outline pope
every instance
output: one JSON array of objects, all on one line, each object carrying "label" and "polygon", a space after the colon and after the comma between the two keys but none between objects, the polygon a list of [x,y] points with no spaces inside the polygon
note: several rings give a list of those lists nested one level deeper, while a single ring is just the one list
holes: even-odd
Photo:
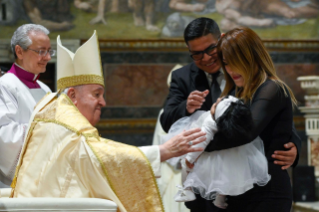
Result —
[{"label": "pope", "polygon": [[205,140],[205,134],[198,129],[183,132],[160,146],[137,147],[124,144],[100,137],[98,132],[94,125],[100,120],[101,108],[105,106],[104,93],[104,83],[96,32],[92,37],[77,50],[75,54],[63,46],[59,36],[57,40],[57,82],[58,92],[48,95],[39,102],[31,118],[27,135],[18,164],[12,185],[13,189],[12,197],[49,197],[72,198],[87,197],[108,199],[114,201],[118,206],[118,211],[125,212],[151,212],[164,211],[155,178],[160,176],[160,162],[190,152],[203,150],[199,148],[194,148],[189,144],[196,144]]}]

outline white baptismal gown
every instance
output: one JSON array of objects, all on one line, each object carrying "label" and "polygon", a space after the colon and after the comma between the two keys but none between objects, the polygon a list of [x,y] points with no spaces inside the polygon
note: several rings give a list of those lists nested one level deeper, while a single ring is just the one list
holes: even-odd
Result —
[{"label": "white baptismal gown", "polygon": [[[193,169],[187,176],[186,180],[183,184],[184,188],[192,188],[194,192],[199,194],[204,198],[208,200],[215,199],[216,194],[229,195],[239,195],[244,193],[248,190],[252,188],[254,184],[258,184],[260,186],[267,184],[270,179],[267,162],[264,152],[263,141],[258,137],[248,144],[237,147],[219,151],[207,152],[193,152],[186,155],[187,160],[192,163],[196,163]],[[175,123],[171,128],[168,134],[164,139],[168,139],[176,135],[182,131],[194,128],[199,126],[206,134],[206,141],[193,146],[205,148],[213,138],[215,133],[217,132],[217,126],[211,115],[210,111],[198,111],[191,115],[192,116],[182,118]],[[184,158],[174,158],[170,160],[179,160]]]}]

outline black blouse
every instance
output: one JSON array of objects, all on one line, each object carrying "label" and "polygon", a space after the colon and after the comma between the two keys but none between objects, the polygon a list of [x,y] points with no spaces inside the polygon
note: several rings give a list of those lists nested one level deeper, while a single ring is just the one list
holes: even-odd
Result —
[{"label": "black blouse", "polygon": [[291,141],[297,146],[298,150],[300,149],[301,141],[299,137],[297,136],[295,128],[293,126],[293,117],[292,104],[288,90],[286,90],[287,96],[285,94],[283,89],[275,82],[269,79],[267,79],[256,91],[249,106],[251,109],[253,120],[253,125],[250,137],[252,139],[246,140],[242,138],[238,138],[235,140],[230,140],[220,133],[217,133],[215,137],[206,148],[206,151],[222,150],[246,144],[253,140],[258,136],[260,136],[264,143],[265,150],[265,154],[268,160],[273,160],[271,157],[275,150],[286,150],[283,145]]}]

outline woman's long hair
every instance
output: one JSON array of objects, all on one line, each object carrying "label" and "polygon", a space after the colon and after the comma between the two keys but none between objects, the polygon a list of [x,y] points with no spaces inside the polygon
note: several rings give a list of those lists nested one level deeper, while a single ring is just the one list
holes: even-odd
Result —
[{"label": "woman's long hair", "polygon": [[221,95],[222,96],[226,96],[232,89],[236,85],[231,77],[227,72],[223,60],[225,59],[229,67],[238,73],[243,77],[245,85],[240,88],[236,87],[236,96],[243,99],[246,102],[251,101],[255,92],[261,84],[265,82],[268,77],[279,85],[283,90],[286,96],[288,96],[287,91],[289,92],[293,105],[298,104],[291,89],[277,76],[275,68],[271,58],[258,35],[252,30],[246,27],[242,27],[240,28],[236,28],[228,32],[220,38],[217,48],[218,50],[218,55],[222,65],[225,74],[226,84],[225,88]]}]

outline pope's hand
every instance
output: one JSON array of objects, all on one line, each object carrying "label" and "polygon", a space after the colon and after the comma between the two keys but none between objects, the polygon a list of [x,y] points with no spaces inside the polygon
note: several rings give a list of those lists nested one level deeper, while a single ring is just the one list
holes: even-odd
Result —
[{"label": "pope's hand", "polygon": [[[161,161],[164,161],[169,159],[173,157],[177,157],[185,154],[189,152],[203,151],[203,148],[195,147],[192,146],[202,142],[206,140],[205,134],[207,133],[202,132],[200,128],[196,128],[187,131],[183,131],[183,132],[175,136],[163,144],[159,146],[160,150],[161,157]],[[191,141],[191,145],[190,144]]]}]

